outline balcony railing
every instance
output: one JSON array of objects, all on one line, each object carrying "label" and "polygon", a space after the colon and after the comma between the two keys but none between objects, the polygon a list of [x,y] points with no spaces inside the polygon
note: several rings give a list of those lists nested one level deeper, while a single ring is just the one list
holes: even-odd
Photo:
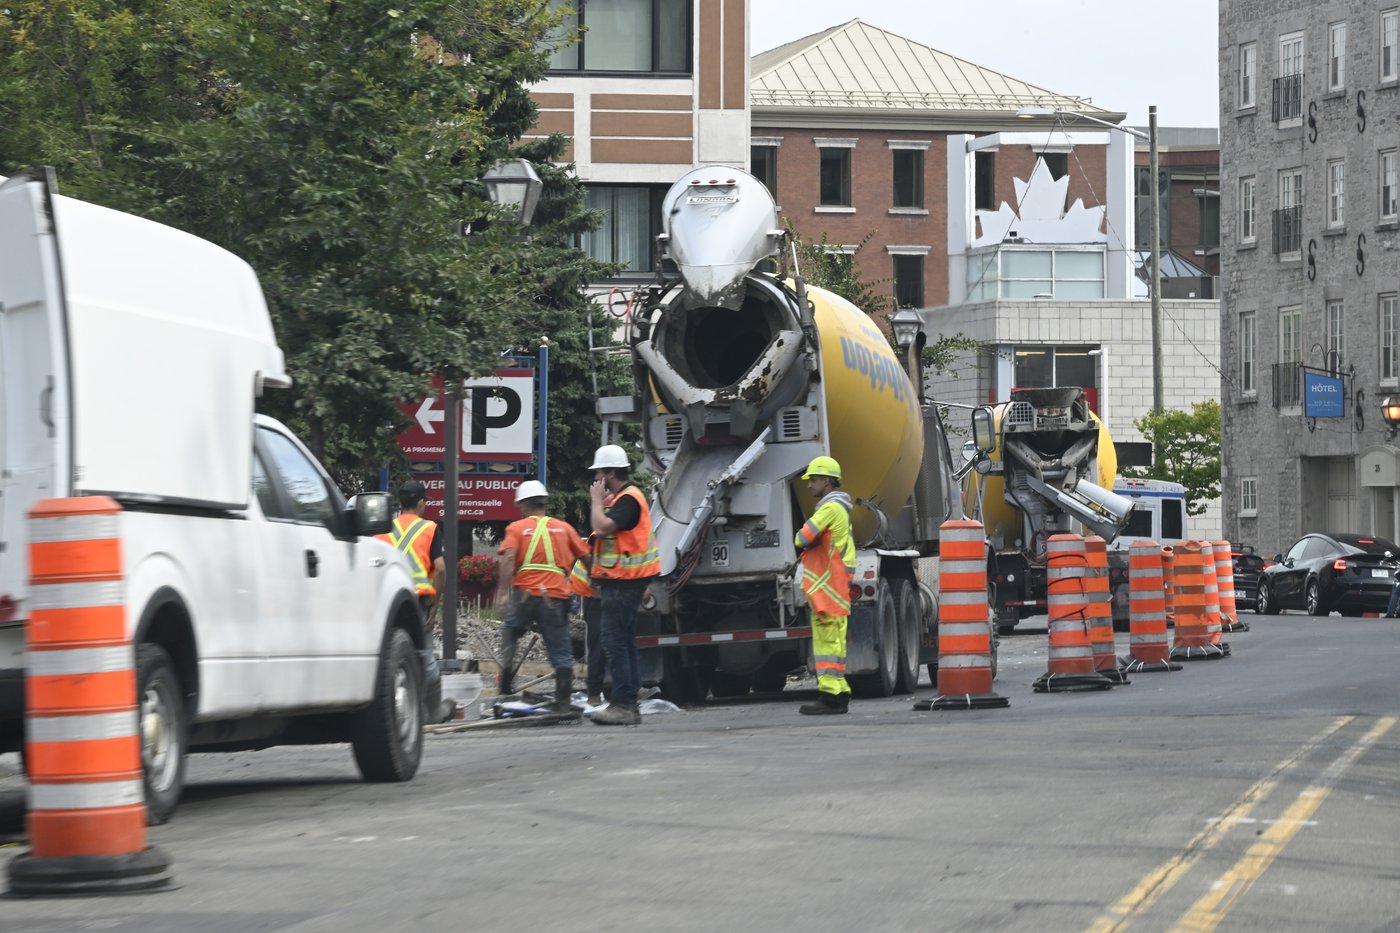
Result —
[{"label": "balcony railing", "polygon": [[1272,104],[1273,122],[1278,123],[1288,120],[1300,119],[1302,112],[1302,73],[1274,77],[1272,85],[1273,89]]},{"label": "balcony railing", "polygon": [[1299,362],[1273,363],[1272,370],[1272,390],[1273,404],[1274,408],[1298,407],[1302,406],[1303,364]]},{"label": "balcony railing", "polygon": [[1301,251],[1301,205],[1272,211],[1272,222],[1273,250],[1274,254],[1297,252]]}]

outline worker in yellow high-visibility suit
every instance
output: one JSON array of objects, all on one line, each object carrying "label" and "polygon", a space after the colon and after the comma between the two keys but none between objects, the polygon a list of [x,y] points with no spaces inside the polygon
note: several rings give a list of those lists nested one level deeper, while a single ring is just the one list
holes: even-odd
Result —
[{"label": "worker in yellow high-visibility suit", "polygon": [[812,460],[802,477],[817,504],[811,517],[797,533],[795,543],[801,551],[802,586],[811,612],[814,660],[818,679],[818,697],[816,702],[801,706],[799,712],[808,715],[844,714],[848,709],[850,689],[845,677],[847,620],[850,612],[850,580],[855,567],[855,550],[850,531],[851,496],[839,490],[841,471],[839,463],[829,456],[818,456]]}]

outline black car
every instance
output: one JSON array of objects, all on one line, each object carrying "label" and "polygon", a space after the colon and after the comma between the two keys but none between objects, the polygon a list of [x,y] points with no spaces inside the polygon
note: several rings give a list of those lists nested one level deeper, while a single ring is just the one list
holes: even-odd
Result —
[{"label": "black car", "polygon": [[1262,614],[1272,614],[1287,608],[1303,609],[1311,615],[1324,616],[1334,610],[1355,613],[1366,611],[1384,612],[1393,586],[1400,547],[1379,536],[1316,533],[1300,538],[1285,554],[1275,558],[1276,563],[1263,569],[1258,582],[1257,611]]},{"label": "black car", "polygon": [[1234,589],[1237,608],[1242,611],[1246,609],[1258,610],[1258,583],[1263,570],[1272,563],[1246,548],[1232,552],[1232,564]]}]

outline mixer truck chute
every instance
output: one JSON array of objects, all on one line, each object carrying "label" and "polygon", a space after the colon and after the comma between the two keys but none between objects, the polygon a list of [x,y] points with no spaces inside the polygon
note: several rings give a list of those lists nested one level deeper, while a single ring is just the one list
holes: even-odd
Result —
[{"label": "mixer truck chute", "polygon": [[[847,673],[857,693],[880,695],[913,689],[922,665],[936,663],[936,603],[932,586],[939,524],[963,512],[938,411],[922,402],[884,334],[863,311],[831,292],[806,287],[799,270],[785,261],[787,237],[777,226],[774,202],[764,185],[744,171],[712,166],[694,170],[675,183],[664,200],[659,252],[673,262],[679,274],[658,273],[632,323],[629,339],[635,381],[634,397],[614,406],[640,412],[648,465],[660,473],[651,511],[663,576],[648,589],[639,626],[644,681],[661,681],[672,699],[696,702],[712,689],[718,696],[781,688],[788,671],[805,663],[810,652],[810,630],[800,588],[794,535],[815,506],[797,478],[815,455],[833,456],[843,465],[843,488],[855,501],[852,531],[859,546],[848,640]],[[765,259],[779,266],[776,274],[756,270]]]},{"label": "mixer truck chute", "polygon": [[993,617],[1001,634],[1009,633],[1020,619],[1046,612],[1046,553],[1049,536],[1059,533],[1094,534],[1111,542],[1126,525],[1134,503],[1110,490],[1117,471],[1115,447],[1105,425],[1090,411],[1085,393],[1078,386],[1013,390],[1008,401],[973,412],[973,435],[978,459],[964,486],[965,504],[972,516],[984,522],[989,544],[988,586]]}]

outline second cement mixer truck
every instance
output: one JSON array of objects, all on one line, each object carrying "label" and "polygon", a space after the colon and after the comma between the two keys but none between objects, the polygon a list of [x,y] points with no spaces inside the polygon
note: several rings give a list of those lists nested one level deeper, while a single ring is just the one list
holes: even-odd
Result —
[{"label": "second cement mixer truck", "polygon": [[661,682],[668,697],[681,702],[781,689],[788,673],[808,659],[811,632],[798,579],[794,534],[815,506],[797,479],[813,456],[831,455],[841,463],[844,489],[857,502],[851,518],[859,555],[852,582],[847,671],[858,696],[912,691],[923,665],[936,663],[936,602],[932,583],[940,523],[963,514],[939,412],[922,400],[885,335],[866,313],[835,294],[805,285],[776,220],[774,200],[760,181],[735,168],[710,166],[693,170],[673,185],[663,202],[663,229],[656,252],[676,269],[648,288],[629,332],[635,397],[603,400],[599,410],[627,409],[641,422],[648,465],[660,474],[651,513],[664,573],[645,596],[639,627],[644,681]]}]

